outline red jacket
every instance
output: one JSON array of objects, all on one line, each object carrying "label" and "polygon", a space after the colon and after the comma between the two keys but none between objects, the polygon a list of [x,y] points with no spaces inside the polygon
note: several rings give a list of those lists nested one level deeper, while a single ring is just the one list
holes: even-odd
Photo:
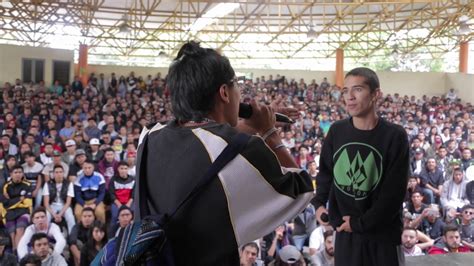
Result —
[{"label": "red jacket", "polygon": [[[432,255],[443,254],[445,254],[450,253],[447,248],[448,247],[433,246],[429,249],[428,254]],[[461,253],[470,252],[470,250],[469,248],[464,246],[460,246],[458,249],[458,253]]]}]

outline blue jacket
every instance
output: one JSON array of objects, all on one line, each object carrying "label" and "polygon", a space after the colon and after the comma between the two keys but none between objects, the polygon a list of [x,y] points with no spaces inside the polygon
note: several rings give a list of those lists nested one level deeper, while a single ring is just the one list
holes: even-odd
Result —
[{"label": "blue jacket", "polygon": [[80,205],[84,205],[86,200],[90,200],[95,198],[95,204],[98,204],[104,200],[105,194],[105,180],[103,176],[99,172],[95,172],[95,170],[91,176],[85,176],[83,172],[84,171],[80,171],[74,183],[74,188],[76,203],[77,201]]}]

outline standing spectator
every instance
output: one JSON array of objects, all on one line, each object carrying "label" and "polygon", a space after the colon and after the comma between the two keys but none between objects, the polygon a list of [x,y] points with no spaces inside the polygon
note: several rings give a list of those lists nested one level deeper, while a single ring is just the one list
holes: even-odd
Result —
[{"label": "standing spectator", "polygon": [[449,101],[450,102],[456,102],[458,97],[454,90],[454,88],[451,88],[447,94],[446,93],[446,97]]},{"label": "standing spectator", "polygon": [[18,246],[18,256],[21,260],[29,251],[28,245],[31,240],[33,235],[37,233],[45,233],[50,240],[51,238],[51,242],[54,246],[54,252],[57,254],[61,254],[66,246],[66,241],[60,229],[57,225],[53,223],[49,223],[47,219],[46,209],[43,207],[38,207],[33,211],[32,218],[32,224],[27,227],[24,234],[20,240]]},{"label": "standing spectator", "polygon": [[11,170],[11,180],[6,183],[3,188],[3,192],[5,199],[3,203],[3,208],[5,208],[6,213],[4,217],[4,224],[10,235],[12,242],[13,251],[17,251],[18,244],[24,233],[25,229],[28,225],[32,206],[32,189],[30,183],[24,180],[23,168],[19,165],[15,165]]},{"label": "standing spectator", "polygon": [[44,189],[44,205],[47,211],[48,221],[49,223],[54,217],[54,222],[59,223],[65,218],[69,234],[70,234],[72,229],[75,224],[75,218],[72,211],[71,206],[72,199],[74,196],[74,191],[73,184],[67,180],[64,176],[64,168],[60,165],[55,165],[53,171],[53,177],[50,181],[45,184]]},{"label": "standing spectator", "polygon": [[50,87],[49,92],[58,96],[62,95],[64,91],[64,89],[62,85],[61,86],[59,80],[55,80],[53,85]]},{"label": "standing spectator", "polygon": [[111,224],[115,223],[118,213],[119,208],[123,205],[125,205],[130,208],[132,207],[134,191],[135,187],[135,181],[133,177],[128,174],[128,164],[122,161],[118,163],[118,171],[116,175],[111,179],[109,190],[110,198],[112,202],[111,209],[112,215]]},{"label": "standing spectator", "polygon": [[78,175],[74,183],[74,194],[76,202],[75,208],[74,212],[77,219],[79,219],[81,215],[83,208],[88,207],[93,209],[98,220],[99,220],[105,223],[105,207],[103,202],[105,195],[105,180],[103,176],[99,173],[94,171],[94,165],[92,161],[88,160],[83,163],[82,170]]},{"label": "standing spectator", "polygon": [[68,266],[63,256],[55,252],[51,252],[50,249],[48,236],[45,232],[40,232],[34,234],[31,238],[31,242],[33,253],[39,257],[40,257],[42,266]]},{"label": "standing spectator", "polygon": [[427,199],[428,204],[439,202],[443,186],[444,179],[441,170],[437,166],[435,158],[429,158],[426,162],[426,164],[419,176],[420,178],[420,184],[423,190],[424,196],[429,198]]},{"label": "standing spectator", "polygon": [[381,94],[379,81],[376,72],[363,67],[351,70],[345,77],[343,97],[350,118],[338,121],[331,125],[322,149],[316,196],[312,202],[317,209],[317,217],[320,223],[328,224],[321,220],[321,215],[327,212],[325,204],[329,204],[329,223],[337,229],[335,245],[335,265],[398,265],[404,261],[399,255],[399,248],[402,223],[401,216],[401,207],[407,187],[409,168],[409,155],[408,138],[404,129],[381,118],[377,113],[376,103]]},{"label": "standing spectator", "polygon": [[81,81],[79,76],[75,76],[71,87],[72,91],[74,94],[79,93],[81,96],[83,92],[83,85]]},{"label": "standing spectator", "polygon": [[107,243],[106,226],[103,222],[95,221],[92,226],[88,236],[86,244],[82,248],[80,254],[80,266],[89,266],[94,259],[97,254],[103,246]]}]

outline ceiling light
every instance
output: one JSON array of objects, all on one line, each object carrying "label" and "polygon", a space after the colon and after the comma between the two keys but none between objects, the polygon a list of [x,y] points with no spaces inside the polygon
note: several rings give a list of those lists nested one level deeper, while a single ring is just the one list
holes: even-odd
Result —
[{"label": "ceiling light", "polygon": [[0,5],[1,6],[5,8],[12,8],[13,6],[10,0],[1,0]]},{"label": "ceiling light", "polygon": [[465,23],[460,23],[458,33],[461,35],[467,35],[471,33],[471,29],[468,24],[464,22]]},{"label": "ceiling light", "polygon": [[129,33],[131,30],[130,26],[128,22],[128,17],[126,13],[122,18],[123,22],[118,25],[119,32],[122,33]]},{"label": "ceiling light", "polygon": [[197,19],[194,23],[189,26],[188,30],[192,32],[194,34],[201,30],[207,26],[217,22],[218,18],[221,18],[225,16],[233,11],[239,7],[241,5],[238,3],[220,3],[208,11],[201,17]]},{"label": "ceiling light", "polygon": [[319,35],[314,28],[314,27],[311,26],[308,31],[307,34],[307,38],[314,39],[316,39]]}]

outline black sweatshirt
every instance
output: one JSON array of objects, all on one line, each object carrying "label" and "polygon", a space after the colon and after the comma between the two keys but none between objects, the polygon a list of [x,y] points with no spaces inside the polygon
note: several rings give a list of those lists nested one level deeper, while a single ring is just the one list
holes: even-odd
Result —
[{"label": "black sweatshirt", "polygon": [[336,122],[332,125],[324,142],[320,159],[320,167],[317,179],[317,190],[316,195],[312,202],[316,208],[329,202],[329,215],[330,223],[334,228],[339,226],[343,223],[342,216],[351,216],[350,223],[353,233],[363,235],[375,240],[380,240],[388,243],[399,244],[402,230],[401,208],[406,190],[409,170],[409,152],[407,135],[403,128],[381,119],[373,130],[361,130],[354,128],[351,118]]}]

